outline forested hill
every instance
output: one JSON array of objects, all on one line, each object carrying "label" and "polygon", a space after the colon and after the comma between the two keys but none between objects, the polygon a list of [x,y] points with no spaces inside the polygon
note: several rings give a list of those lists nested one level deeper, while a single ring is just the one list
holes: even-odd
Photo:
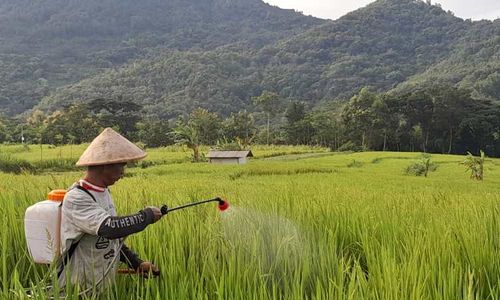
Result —
[{"label": "forested hill", "polygon": [[416,85],[426,85],[430,83],[440,82],[444,82],[452,84],[462,88],[472,90],[474,95],[478,98],[483,98],[500,101],[500,19],[492,23],[487,21],[475,22],[463,37],[459,39],[452,52],[447,57],[424,72],[413,77],[402,85],[398,86],[396,90],[403,90]]},{"label": "forested hill", "polygon": [[1,0],[0,5],[0,33],[3,41],[0,46],[2,52],[49,55],[59,58],[67,52],[79,53],[86,55],[91,51],[117,47],[122,43],[139,47],[162,45],[171,48],[187,49],[195,47],[203,49],[210,49],[218,46],[240,41],[247,41],[251,45],[260,46],[322,22],[312,17],[306,17],[296,12],[271,6],[259,0],[87,0],[83,1],[71,0]]},{"label": "forested hill", "polygon": [[[323,21],[267,5],[258,0],[197,0],[171,1],[149,0],[137,2],[112,0],[94,1],[49,0],[42,2],[64,3],[62,13],[51,17],[39,26],[31,27],[36,34],[22,31],[21,37],[45,34],[53,44],[37,38],[34,48],[22,55],[31,55],[38,50],[37,59],[4,54],[3,64],[15,71],[13,75],[0,70],[0,90],[7,91],[0,94],[0,105],[12,112],[19,112],[42,100],[38,107],[47,110],[53,110],[77,101],[87,101],[100,97],[129,100],[142,105],[150,114],[171,118],[200,106],[226,115],[250,106],[250,99],[265,90],[276,92],[286,99],[308,102],[313,106],[348,99],[366,85],[376,91],[386,91],[428,82],[443,81],[472,89],[478,98],[498,99],[500,84],[500,40],[500,20],[475,22],[461,19],[435,5],[417,0],[380,0],[334,21]],[[23,45],[14,31],[4,31],[4,35]],[[7,0],[31,7],[40,2]],[[67,28],[51,20],[67,20]],[[13,99],[26,101],[21,110]],[[4,5],[1,11],[16,15]],[[1,19],[14,22],[23,18]],[[115,1],[121,2],[116,9],[112,6]],[[63,60],[62,64],[54,64],[54,60]],[[91,24],[90,31],[82,24]],[[88,10],[72,9],[81,6]],[[68,38],[72,43],[61,43]]]},{"label": "forested hill", "polygon": [[230,44],[237,44],[241,47],[255,49],[301,32],[325,21],[311,17],[307,17],[292,10],[283,10],[258,0],[89,0],[82,1],[72,0],[1,0],[0,5],[0,109],[10,114],[16,114],[30,108],[57,87],[66,85],[100,73],[105,69],[118,67],[132,59],[148,57],[160,49],[176,49],[182,51],[189,49],[204,51]]},{"label": "forested hill", "polygon": [[[314,105],[336,100],[346,100],[365,86],[370,86],[376,91],[387,91],[396,87],[426,81],[427,75],[459,84],[473,74],[479,74],[470,86],[474,88],[480,86],[498,71],[499,54],[498,39],[498,22],[473,22],[460,19],[434,5],[412,0],[380,0],[336,20],[327,22],[298,35],[259,49],[246,49],[230,47],[219,48],[212,51],[167,51],[123,67],[117,70],[112,70],[59,90],[43,101],[43,108],[54,108],[80,99],[89,100],[98,96],[115,97],[122,95],[124,98],[144,104],[150,113],[171,117],[200,106],[226,114],[249,106],[251,97],[258,95],[264,90],[276,91],[284,98],[308,102]],[[478,57],[472,66],[467,62],[469,56]],[[453,67],[460,69],[461,75],[455,76]]]}]

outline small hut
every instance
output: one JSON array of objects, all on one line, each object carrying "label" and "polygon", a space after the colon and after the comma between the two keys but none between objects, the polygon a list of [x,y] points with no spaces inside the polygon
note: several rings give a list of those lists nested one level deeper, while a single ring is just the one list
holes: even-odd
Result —
[{"label": "small hut", "polygon": [[210,150],[206,157],[209,159],[209,163],[220,164],[243,164],[247,163],[249,157],[253,157],[252,151],[228,151]]}]

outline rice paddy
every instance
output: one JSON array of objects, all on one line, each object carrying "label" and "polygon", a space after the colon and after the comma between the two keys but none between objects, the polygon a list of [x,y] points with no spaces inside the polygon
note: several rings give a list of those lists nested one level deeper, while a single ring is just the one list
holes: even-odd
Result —
[{"label": "rice paddy", "polygon": [[[118,275],[116,284],[99,296],[103,299],[498,299],[500,295],[500,160],[487,160],[484,182],[470,180],[462,164],[463,156],[432,155],[432,159],[439,166],[428,178],[404,175],[405,168],[420,157],[418,153],[329,153],[325,149],[301,147],[258,147],[253,151],[256,158],[245,165],[213,165],[206,163],[191,163],[188,149],[174,147],[149,150],[148,160],[156,163],[139,168],[129,168],[127,176],[111,188],[115,203],[120,214],[134,213],[146,206],[167,204],[172,207],[192,201],[221,196],[230,202],[231,208],[223,214],[217,211],[215,205],[206,205],[171,213],[142,232],[127,238],[127,244],[144,259],[153,261],[163,272],[159,278],[147,280],[130,275]],[[49,268],[34,265],[29,257],[24,236],[23,215],[27,207],[43,199],[49,190],[68,187],[83,175],[81,171],[47,171],[35,173],[0,173],[0,218],[4,227],[0,231],[0,299],[22,299],[23,288],[38,286]],[[66,147],[45,150],[45,159],[76,159],[85,146]],[[34,147],[31,151],[10,150],[10,157],[34,163],[40,158]],[[4,153],[17,146],[1,146]],[[67,298],[77,299],[76,291]]]}]

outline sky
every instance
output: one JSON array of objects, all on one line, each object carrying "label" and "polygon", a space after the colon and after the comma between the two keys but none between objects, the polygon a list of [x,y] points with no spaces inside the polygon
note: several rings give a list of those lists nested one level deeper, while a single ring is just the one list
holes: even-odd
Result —
[{"label": "sky", "polygon": [[[306,15],[310,15],[326,19],[336,19],[351,11],[355,10],[374,1],[372,0],[263,0],[272,5],[278,6],[282,8],[291,8],[300,11]],[[453,11],[455,15],[464,19],[470,19],[475,20],[488,19],[492,20],[500,17],[500,0],[432,0],[432,3],[439,3],[445,11]]]}]

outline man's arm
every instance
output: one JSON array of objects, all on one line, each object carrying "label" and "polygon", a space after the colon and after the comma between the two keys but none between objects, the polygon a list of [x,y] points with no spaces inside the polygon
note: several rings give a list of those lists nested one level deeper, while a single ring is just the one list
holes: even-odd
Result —
[{"label": "man's arm", "polygon": [[139,270],[138,269],[143,262],[144,261],[140,259],[137,254],[130,249],[124,244],[123,245],[120,252],[120,261],[127,264],[129,267],[135,270]]},{"label": "man's arm", "polygon": [[130,249],[129,249],[124,243],[120,252],[120,261],[127,264],[131,269],[135,270],[138,274],[142,274],[143,277],[148,278],[151,276],[160,276],[160,270],[153,264],[149,262],[145,262],[140,259],[137,254]]},{"label": "man's arm", "polygon": [[148,207],[138,213],[133,215],[120,217],[112,216],[108,213],[84,192],[75,189],[70,191],[67,195],[63,203],[63,212],[71,223],[85,233],[99,236],[110,239],[116,239],[125,237],[131,234],[139,232],[143,230],[149,225],[159,220],[162,216],[161,210],[156,207]]},{"label": "man's arm", "polygon": [[130,235],[136,233],[143,231],[148,225],[152,224],[157,221],[157,214],[153,207],[148,207],[136,214],[132,215],[119,217],[120,216],[110,216],[105,219],[100,226],[97,233],[99,237],[100,236],[111,240],[116,239],[122,238]]}]

